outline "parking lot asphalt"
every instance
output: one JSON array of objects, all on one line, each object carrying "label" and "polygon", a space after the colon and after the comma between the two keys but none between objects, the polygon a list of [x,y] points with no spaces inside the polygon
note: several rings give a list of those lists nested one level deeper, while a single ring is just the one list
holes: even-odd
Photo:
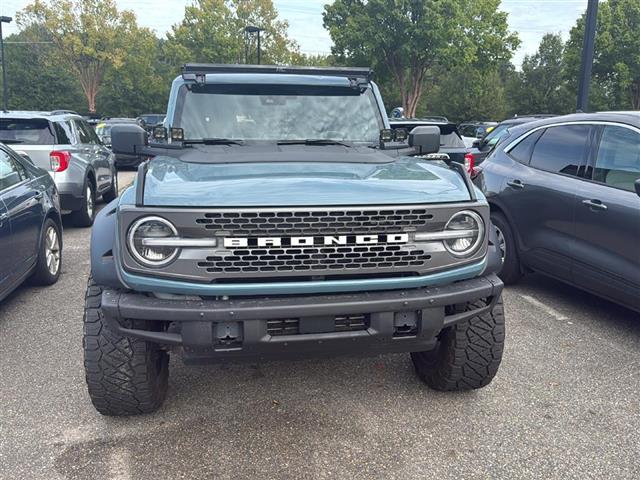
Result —
[{"label": "parking lot asphalt", "polygon": [[[408,355],[188,367],[173,356],[168,400],[157,414],[130,418],[103,418],[92,407],[85,389],[82,353],[82,308],[89,263],[89,229],[64,229],[63,275],[56,285],[46,288],[23,286],[0,304],[0,479],[282,479],[535,478],[640,478],[640,315],[537,274],[506,290],[507,342],[502,366],[494,382],[483,390],[467,393],[438,393],[423,386],[414,373]],[[121,186],[130,181],[134,172],[123,172]]]}]

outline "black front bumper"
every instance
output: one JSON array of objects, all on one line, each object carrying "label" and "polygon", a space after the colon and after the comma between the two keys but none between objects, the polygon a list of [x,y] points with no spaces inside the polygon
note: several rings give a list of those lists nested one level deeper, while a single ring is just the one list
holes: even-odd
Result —
[{"label": "black front bumper", "polygon": [[[188,362],[212,361],[223,359],[304,357],[309,356],[351,354],[371,354],[430,350],[435,344],[437,335],[443,328],[490,310],[501,294],[503,285],[497,276],[492,274],[444,286],[417,289],[326,295],[318,295],[219,300],[163,300],[143,294],[104,290],[102,296],[102,309],[109,326],[123,335],[161,344],[182,346],[184,359]],[[365,323],[357,330],[337,331],[338,319],[356,315]],[[284,330],[272,336],[269,329],[279,321],[297,325],[294,335]],[[487,306],[465,311],[454,308],[483,299],[488,302]],[[145,327],[140,329],[140,321],[146,321]]]}]

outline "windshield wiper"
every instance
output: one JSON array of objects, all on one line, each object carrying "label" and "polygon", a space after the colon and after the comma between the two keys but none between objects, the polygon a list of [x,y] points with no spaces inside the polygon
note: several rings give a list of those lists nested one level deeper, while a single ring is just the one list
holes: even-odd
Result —
[{"label": "windshield wiper", "polygon": [[0,137],[0,142],[7,144],[20,144],[25,142],[23,140],[9,139],[1,139]]},{"label": "windshield wiper", "polygon": [[281,140],[277,142],[277,145],[338,145],[348,147],[353,146],[347,143],[335,140],[327,139],[297,139],[295,140]]},{"label": "windshield wiper", "polygon": [[189,144],[193,144],[216,145],[244,145],[244,141],[240,139],[218,138],[205,138],[201,139],[187,139],[182,143]]}]

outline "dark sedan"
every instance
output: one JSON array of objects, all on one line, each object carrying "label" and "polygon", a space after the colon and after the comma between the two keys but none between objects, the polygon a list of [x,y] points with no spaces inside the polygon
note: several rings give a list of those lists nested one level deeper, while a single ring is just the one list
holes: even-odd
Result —
[{"label": "dark sedan", "polygon": [[640,163],[640,112],[620,113],[578,114],[532,122],[513,129],[484,162],[482,172],[474,180],[484,191],[491,206],[491,219],[498,229],[503,257],[501,276],[505,283],[513,283],[528,271],[538,271],[634,309],[640,311]]},{"label": "dark sedan", "polygon": [[19,155],[0,143],[0,301],[29,277],[33,284],[50,285],[57,281],[61,272],[62,249],[62,228],[58,194],[54,183],[48,172],[35,166],[25,158]]}]

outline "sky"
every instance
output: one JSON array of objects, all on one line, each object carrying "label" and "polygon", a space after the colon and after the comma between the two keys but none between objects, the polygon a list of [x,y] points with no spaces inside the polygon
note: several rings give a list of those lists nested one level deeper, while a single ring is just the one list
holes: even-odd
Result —
[{"label": "sky", "polygon": [[[512,62],[519,67],[525,54],[535,53],[541,38],[546,32],[559,33],[566,39],[577,18],[586,10],[587,0],[502,0],[501,9],[509,14],[509,27],[519,33],[522,43]],[[303,53],[324,54],[330,53],[332,41],[322,25],[323,6],[331,0],[273,0],[281,18],[289,21],[289,36],[298,42]],[[177,23],[183,18],[184,6],[192,2],[183,0],[115,0],[120,8],[133,10],[137,15],[139,24],[154,29],[159,36],[163,36],[173,24]],[[0,0],[0,15],[12,16],[30,2],[27,0]],[[17,26],[13,23],[7,26],[3,25],[4,35],[16,32]]]}]

